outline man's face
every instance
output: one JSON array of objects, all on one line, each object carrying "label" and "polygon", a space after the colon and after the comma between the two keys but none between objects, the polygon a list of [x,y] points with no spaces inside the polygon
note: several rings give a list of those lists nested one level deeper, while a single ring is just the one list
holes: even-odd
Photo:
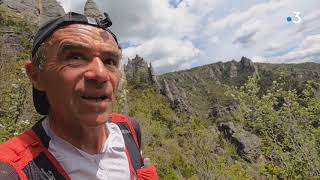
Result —
[{"label": "man's face", "polygon": [[118,86],[120,78],[119,63],[121,53],[117,44],[111,34],[101,29],[89,25],[73,24],[64,27],[54,32],[53,34],[45,45],[44,53],[46,60],[44,67],[40,72],[39,80],[41,85],[46,93],[50,104],[50,111],[49,115],[66,120],[76,121],[72,123],[79,123],[86,126],[95,126],[103,124],[107,121],[112,110],[112,106]]}]

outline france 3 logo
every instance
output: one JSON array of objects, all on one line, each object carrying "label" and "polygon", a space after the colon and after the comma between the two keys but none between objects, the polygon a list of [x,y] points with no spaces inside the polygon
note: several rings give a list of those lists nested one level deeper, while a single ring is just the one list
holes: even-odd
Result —
[{"label": "france 3 logo", "polygon": [[297,11],[293,12],[294,16],[292,17],[293,16],[289,16],[285,19],[287,19],[287,22],[292,23],[290,22],[297,24],[299,24],[301,21],[300,13],[301,14],[299,11]]}]

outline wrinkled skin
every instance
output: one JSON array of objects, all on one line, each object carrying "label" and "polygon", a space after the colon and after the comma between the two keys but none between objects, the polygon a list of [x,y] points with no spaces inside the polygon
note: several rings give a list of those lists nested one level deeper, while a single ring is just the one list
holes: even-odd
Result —
[{"label": "wrinkled skin", "polygon": [[55,31],[45,44],[44,53],[46,57],[44,67],[41,71],[29,61],[26,65],[26,70],[35,88],[46,92],[50,104],[49,117],[50,128],[59,136],[77,147],[82,149],[92,154],[98,153],[107,136],[105,125],[112,111],[112,105],[114,101],[120,78],[119,64],[121,53],[116,42],[110,33],[94,26],[78,24],[71,24],[63,27]]}]

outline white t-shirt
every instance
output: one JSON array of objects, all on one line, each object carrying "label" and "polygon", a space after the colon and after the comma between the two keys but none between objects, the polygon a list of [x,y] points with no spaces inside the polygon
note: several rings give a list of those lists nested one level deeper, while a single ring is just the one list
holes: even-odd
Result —
[{"label": "white t-shirt", "polygon": [[42,125],[47,134],[51,139],[48,150],[49,150],[61,165],[72,180],[130,180],[130,172],[129,165],[125,151],[125,143],[120,128],[115,124],[111,122],[107,122],[106,126],[109,133],[108,137],[100,153],[93,155],[87,153],[79,149],[55,135],[49,126],[48,117],[42,123]]}]

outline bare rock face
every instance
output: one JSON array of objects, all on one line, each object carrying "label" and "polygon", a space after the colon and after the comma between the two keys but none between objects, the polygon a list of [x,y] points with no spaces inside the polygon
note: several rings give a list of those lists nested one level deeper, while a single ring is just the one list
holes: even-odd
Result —
[{"label": "bare rock face", "polygon": [[174,80],[172,83],[171,81],[170,87],[171,93],[172,91],[173,97],[174,99],[172,103],[173,107],[176,111],[182,113],[180,112],[185,112],[189,114],[191,113],[190,107],[187,104],[185,100],[185,98],[183,98],[183,96],[180,90],[175,84]]},{"label": "bare rock face", "polygon": [[177,112],[182,113],[180,112],[185,112],[189,114],[190,114],[190,109],[182,97],[178,96],[174,99],[173,103],[173,107]]},{"label": "bare rock face", "polygon": [[218,103],[213,103],[213,104],[209,109],[208,113],[208,117],[215,118],[221,118],[225,116],[227,114],[236,110],[240,107],[239,103],[235,101],[231,101],[231,102],[224,106]]},{"label": "bare rock face", "polygon": [[21,1],[3,0],[2,0],[2,4],[6,6],[14,12],[23,16],[26,17],[27,20],[34,20],[31,22],[35,22],[33,23],[38,24],[38,22],[37,20],[40,13],[40,11],[38,8],[38,4],[36,0],[26,0],[22,2]]},{"label": "bare rock face", "polygon": [[151,62],[149,64],[149,69],[148,67],[149,71],[149,75],[151,78],[153,86],[154,84],[155,86],[159,93],[161,89],[161,86],[158,79],[157,75],[155,75]]},{"label": "bare rock face", "polygon": [[320,96],[320,89],[314,88],[312,89],[313,95],[313,96],[318,97]]},{"label": "bare rock face", "polygon": [[218,104],[214,104],[213,106],[209,108],[208,116],[212,118],[220,118],[224,116],[226,112],[224,107]]},{"label": "bare rock face", "polygon": [[130,60],[129,58],[127,65],[125,67],[126,76],[128,81],[132,82],[143,83],[152,83],[150,82],[152,78],[152,77],[149,76],[150,72],[148,65],[148,63],[141,57],[137,55],[136,56],[136,57]]},{"label": "bare rock face", "polygon": [[51,19],[65,14],[65,12],[61,5],[55,0],[41,0],[38,2],[42,2],[43,3],[39,4],[42,9],[40,11],[40,25],[46,22]]},{"label": "bare rock face", "polygon": [[238,77],[237,76],[238,73],[237,72],[237,67],[234,62],[231,62],[229,73],[229,77],[232,78]]},{"label": "bare rock face", "polygon": [[186,101],[186,94],[184,90],[183,89],[179,89],[175,84],[175,80],[171,80],[169,81],[164,79],[162,82],[162,88],[161,90],[163,95],[165,95],[168,99],[173,109],[177,112],[182,113],[180,112],[185,112],[189,115],[191,115],[191,107],[189,106],[188,105]]},{"label": "bare rock face", "polygon": [[171,103],[172,101],[173,103],[174,99],[170,89],[168,84],[166,80],[164,80],[163,83],[164,89],[164,93]]},{"label": "bare rock face", "polygon": [[243,57],[242,57],[240,61],[240,68],[245,71],[248,71],[252,73],[256,73],[257,71],[257,69],[254,64],[249,58]]},{"label": "bare rock face", "polygon": [[95,4],[94,0],[87,0],[87,1],[84,8],[84,14],[87,16],[99,19],[103,19],[103,17],[101,13],[98,9],[96,3]]},{"label": "bare rock face", "polygon": [[[211,67],[208,71],[209,77],[218,84],[220,84],[220,82],[217,76],[220,76],[221,74],[220,70],[216,70],[218,71],[212,69]],[[216,69],[217,69],[216,65],[215,68]],[[220,75],[219,73],[220,71]]]},{"label": "bare rock face", "polygon": [[218,126],[219,131],[220,131],[224,134],[226,138],[230,140],[232,144],[236,147],[237,151],[238,154],[244,159],[249,162],[255,162],[257,159],[261,154],[260,146],[261,144],[261,140],[255,135],[249,132],[244,130],[243,127],[236,125],[232,122],[228,122],[224,123],[220,123]]},{"label": "bare rock face", "polygon": [[52,18],[65,14],[64,10],[60,4],[55,0],[26,0],[20,1],[6,0],[2,0],[2,5],[6,6],[14,12],[21,15],[22,16],[27,20],[36,25],[40,25],[45,22]]}]

